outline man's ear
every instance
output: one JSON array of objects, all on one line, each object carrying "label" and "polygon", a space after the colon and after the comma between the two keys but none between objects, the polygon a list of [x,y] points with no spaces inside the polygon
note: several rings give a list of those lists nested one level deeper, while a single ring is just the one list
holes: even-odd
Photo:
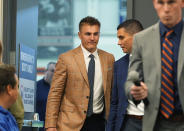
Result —
[{"label": "man's ear", "polygon": [[184,7],[184,0],[182,0],[182,5],[181,5],[183,9]]},{"label": "man's ear", "polygon": [[152,0],[153,6],[155,9],[155,0]]},{"label": "man's ear", "polygon": [[9,85],[11,84],[7,85],[6,91],[7,89],[7,94],[11,96],[12,94],[12,90],[13,90],[11,85]]},{"label": "man's ear", "polygon": [[80,31],[78,32],[78,36],[81,40],[81,32]]}]

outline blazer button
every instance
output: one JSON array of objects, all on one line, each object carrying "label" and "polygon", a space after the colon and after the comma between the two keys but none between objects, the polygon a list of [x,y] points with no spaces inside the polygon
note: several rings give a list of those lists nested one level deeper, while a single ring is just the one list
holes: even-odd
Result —
[{"label": "blazer button", "polygon": [[85,114],[88,112],[84,111],[84,115]]},{"label": "blazer button", "polygon": [[89,97],[90,96],[86,96],[87,100]]}]

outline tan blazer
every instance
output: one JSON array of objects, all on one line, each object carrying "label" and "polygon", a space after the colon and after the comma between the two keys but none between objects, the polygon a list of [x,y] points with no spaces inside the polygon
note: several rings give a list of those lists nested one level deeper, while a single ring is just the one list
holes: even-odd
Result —
[{"label": "tan blazer", "polygon": [[[88,100],[87,96],[89,96],[90,92],[87,73],[83,53],[81,47],[79,47],[60,55],[60,56],[56,65],[56,68],[48,97],[46,112],[45,128],[56,127],[58,131],[80,131],[84,123],[88,106]],[[114,56],[104,51],[98,49],[98,53],[100,60],[102,71],[103,81],[103,85],[105,100],[105,108],[106,118],[108,118],[110,107],[110,99],[112,84],[113,70]]]},{"label": "tan blazer", "polygon": [[[148,88],[148,97],[149,105],[145,107],[145,113],[143,119],[143,131],[153,131],[156,122],[160,104],[161,88],[161,49],[160,38],[159,23],[156,24],[141,32],[136,34],[134,38],[132,54],[132,56],[130,61],[130,65],[129,72],[135,70],[139,72],[140,78],[144,79],[144,81]],[[184,30],[183,28],[180,44],[178,56],[178,62],[177,77],[178,91],[181,104],[182,106],[183,111],[184,109],[184,50]],[[131,75],[128,75],[128,76],[126,84],[126,93],[130,99],[132,98],[130,94],[130,88],[132,84],[133,84],[131,80],[132,80]]]}]

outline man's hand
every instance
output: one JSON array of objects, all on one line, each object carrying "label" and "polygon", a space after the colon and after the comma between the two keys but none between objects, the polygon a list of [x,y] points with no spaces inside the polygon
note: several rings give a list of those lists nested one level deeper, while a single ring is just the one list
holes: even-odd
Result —
[{"label": "man's hand", "polygon": [[130,94],[132,95],[135,100],[141,100],[145,99],[148,95],[148,89],[146,85],[142,82],[141,83],[140,82],[141,86],[137,86],[133,85],[130,89]]},{"label": "man's hand", "polygon": [[55,128],[47,128],[46,131],[57,131],[57,129]]}]

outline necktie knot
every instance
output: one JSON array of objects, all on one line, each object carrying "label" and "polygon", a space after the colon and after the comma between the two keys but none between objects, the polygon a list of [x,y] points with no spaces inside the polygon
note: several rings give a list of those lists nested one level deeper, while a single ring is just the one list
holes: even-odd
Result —
[{"label": "necktie knot", "polygon": [[174,31],[175,30],[169,30],[168,32],[167,30],[165,37],[168,38],[169,38]]},{"label": "necktie knot", "polygon": [[92,59],[94,59],[94,55],[92,54],[91,54],[88,56]]}]

